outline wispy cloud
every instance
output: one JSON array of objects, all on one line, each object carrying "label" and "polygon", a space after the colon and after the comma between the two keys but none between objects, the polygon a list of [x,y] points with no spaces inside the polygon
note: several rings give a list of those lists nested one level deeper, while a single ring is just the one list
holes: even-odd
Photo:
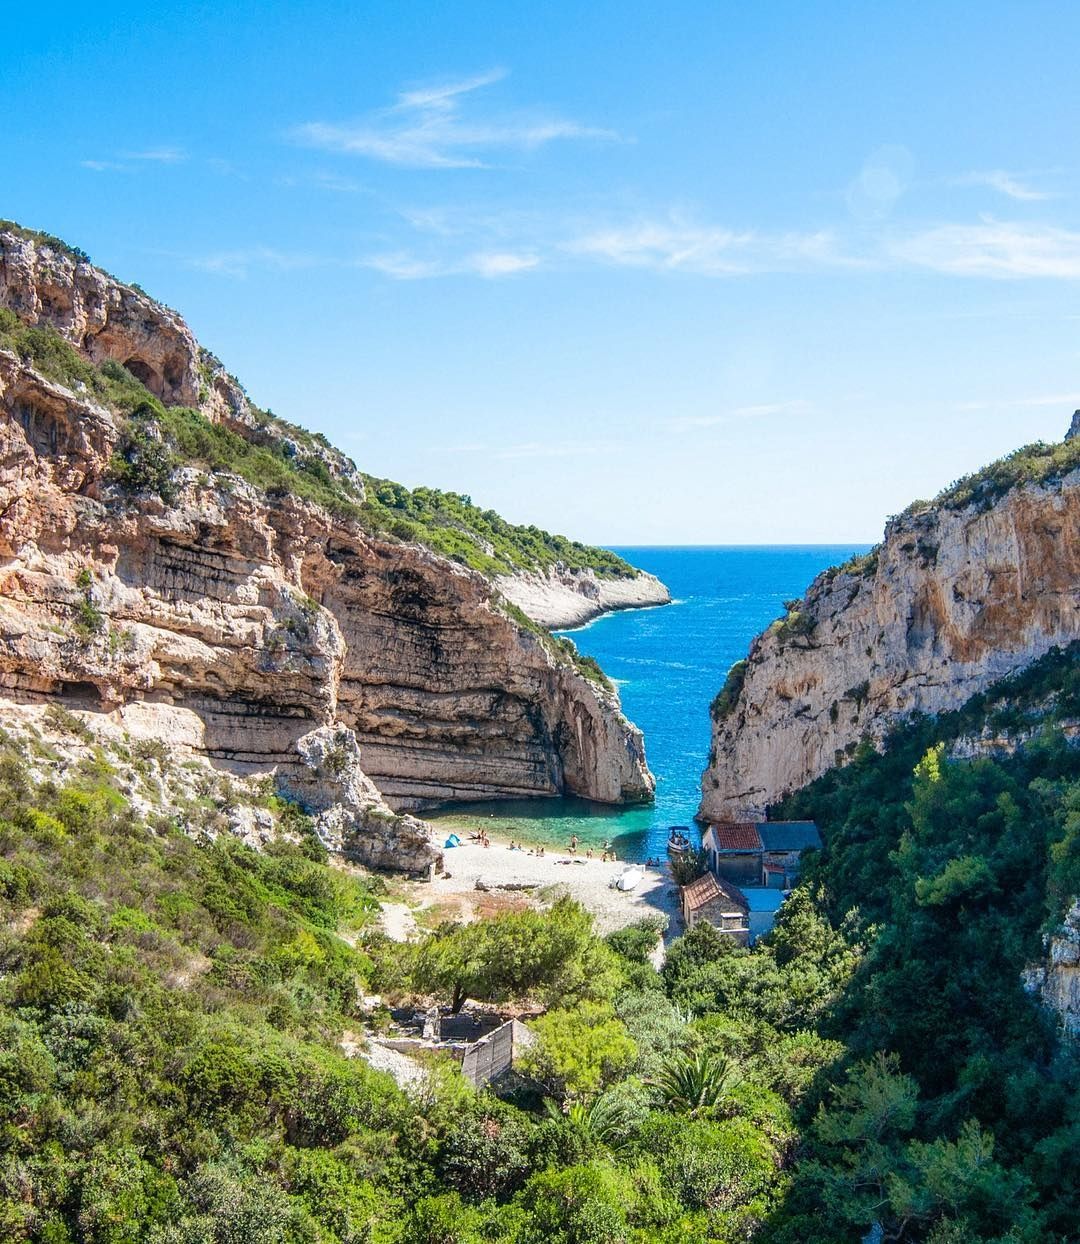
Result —
[{"label": "wispy cloud", "polygon": [[473,105],[473,94],[505,78],[506,72],[498,69],[459,80],[412,89],[399,94],[396,103],[348,123],[311,121],[293,127],[287,135],[296,143],[343,154],[354,155],[405,167],[451,169],[486,167],[489,153],[500,150],[532,150],[559,139],[614,139],[612,132],[551,115],[533,112],[483,116]]},{"label": "wispy cloud", "polygon": [[300,253],[291,253],[264,246],[243,248],[216,252],[186,259],[188,266],[211,273],[233,277],[246,277],[252,269],[268,269],[281,272],[297,270],[316,266],[321,262],[316,256]]},{"label": "wispy cloud", "polygon": [[185,162],[188,158],[186,151],[179,147],[166,145],[147,149],[123,152],[122,158],[126,160],[167,164],[175,164]]},{"label": "wispy cloud", "polygon": [[474,275],[489,279],[513,276],[538,267],[541,261],[537,254],[506,252],[476,252],[457,257],[431,259],[417,256],[407,250],[370,256],[360,260],[359,266],[372,269],[396,280],[416,280],[461,275]]},{"label": "wispy cloud", "polygon": [[770,234],[711,225],[699,225],[674,217],[662,222],[646,222],[600,229],[583,235],[563,245],[567,252],[615,265],[717,276],[739,275],[752,272],[789,270],[807,266],[856,264],[862,261],[840,254],[834,236],[828,231]]},{"label": "wispy cloud", "polygon": [[162,146],[147,149],[121,152],[109,159],[85,159],[79,162],[81,167],[97,172],[131,171],[132,164],[143,164],[150,163],[173,165],[186,162],[189,154],[183,149],[176,146]]},{"label": "wispy cloud", "polygon": [[1014,200],[1025,202],[1043,201],[1059,197],[1058,193],[1039,189],[1029,183],[1033,174],[1016,174],[1003,170],[989,170],[987,171],[973,171],[955,179],[953,185],[986,186]]},{"label": "wispy cloud", "polygon": [[950,224],[933,227],[889,243],[887,249],[893,260],[953,275],[1000,278],[1036,277],[1041,278],[1080,279],[1080,233],[1056,226],[998,221],[986,218],[975,224]]},{"label": "wispy cloud", "polygon": [[677,417],[669,421],[669,427],[685,429],[698,429],[720,426],[744,420],[766,418],[774,416],[786,416],[797,417],[811,414],[814,410],[813,404],[802,399],[796,399],[777,402],[753,404],[737,407],[710,415]]}]

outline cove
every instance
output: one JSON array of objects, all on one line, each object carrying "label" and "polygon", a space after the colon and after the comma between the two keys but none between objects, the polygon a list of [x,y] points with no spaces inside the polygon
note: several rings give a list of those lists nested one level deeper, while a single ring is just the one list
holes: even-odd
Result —
[{"label": "cove", "polygon": [[619,688],[624,713],[644,732],[649,764],[657,779],[655,803],[634,807],[610,807],[576,799],[497,801],[449,806],[424,815],[450,832],[484,824],[493,835],[563,847],[575,832],[585,847],[611,841],[621,859],[640,860],[664,854],[669,825],[690,825],[698,805],[700,777],[709,753],[709,706],[732,664],[745,655],[752,638],[782,612],[784,600],[800,596],[818,572],[870,547],[851,545],[623,547],[614,550],[633,564],[658,576],[671,589],[672,605],[608,614],[577,630],[566,632],[584,654],[595,657]]}]

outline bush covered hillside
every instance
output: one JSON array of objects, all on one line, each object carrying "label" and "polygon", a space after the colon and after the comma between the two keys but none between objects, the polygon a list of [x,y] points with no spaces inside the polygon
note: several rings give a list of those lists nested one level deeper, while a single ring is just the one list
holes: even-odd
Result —
[{"label": "bush covered hillside", "polygon": [[[146,747],[88,748],[63,781],[35,780],[30,766],[54,767],[47,741],[8,738],[0,745],[0,1238],[13,1241],[176,1242],[448,1244],[487,1241],[693,1241],[745,1239],[767,1221],[782,1200],[796,1139],[794,1118],[814,1097],[814,1074],[841,1050],[811,1030],[849,976],[857,955],[800,898],[772,945],[753,955],[732,950],[707,928],[676,944],[662,975],[647,962],[659,928],[651,923],[600,940],[584,910],[564,898],[544,912],[512,911],[466,926],[442,926],[413,945],[393,944],[371,930],[378,887],[328,864],[297,810],[271,802],[279,837],[260,853],[223,834],[220,798],[236,802],[237,791],[197,798],[176,811],[137,815],[123,789],[152,787],[166,758]],[[353,1056],[380,1019],[362,1008],[362,993],[375,987],[392,999],[529,1002],[547,1009],[534,1025],[538,1041],[501,1097],[469,1087],[454,1065],[436,1059],[409,1093]]]},{"label": "bush covered hillside", "polygon": [[[797,796],[783,811],[818,817],[827,843],[766,940],[745,952],[704,924],[673,942],[661,973],[648,962],[659,928],[651,920],[599,939],[581,907],[557,896],[463,924],[444,923],[409,943],[390,942],[372,923],[382,884],[330,865],[297,809],[260,795],[276,836],[259,852],[223,832],[239,801],[257,796],[227,785],[139,813],[169,762],[164,748],[82,741],[82,760],[59,767],[44,736],[7,736],[0,749],[0,1237],[17,1241],[506,1243],[833,1244],[860,1240],[875,1222],[893,1241],[1071,1241],[1080,1203],[1080,1074],[1053,1021],[1022,988],[1021,973],[1080,886],[1080,756],[1060,729],[1080,708],[1080,658],[1072,650],[1051,657],[947,719],[910,725],[882,756],[867,751]],[[374,990],[390,1003],[528,1006],[536,1042],[497,1090],[473,1091],[452,1064],[435,1057],[407,1091],[356,1056],[386,1019],[363,998]],[[951,760],[950,745],[985,729],[1028,741],[1015,755]],[[78,719],[54,713],[54,725],[79,733]]]}]

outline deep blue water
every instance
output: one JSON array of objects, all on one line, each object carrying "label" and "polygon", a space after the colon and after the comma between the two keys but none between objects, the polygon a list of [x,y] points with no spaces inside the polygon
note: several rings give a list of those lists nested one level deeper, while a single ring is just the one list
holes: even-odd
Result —
[{"label": "deep blue water", "polygon": [[622,858],[641,859],[662,853],[670,824],[690,825],[698,804],[700,776],[708,755],[710,727],[708,708],[732,664],[746,654],[751,639],[782,611],[783,600],[800,596],[817,573],[868,546],[642,547],[615,550],[633,564],[658,576],[671,590],[673,605],[611,614],[569,634],[582,652],[595,657],[619,687],[624,713],[644,731],[649,764],[657,779],[656,803],[642,808],[610,809],[576,800],[513,801],[472,806],[468,815],[484,820],[494,832],[563,845],[575,831],[586,844],[611,839]]}]

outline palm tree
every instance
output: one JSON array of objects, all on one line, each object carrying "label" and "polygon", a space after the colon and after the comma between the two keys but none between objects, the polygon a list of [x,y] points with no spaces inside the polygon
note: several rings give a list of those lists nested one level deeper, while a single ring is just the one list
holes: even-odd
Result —
[{"label": "palm tree", "polygon": [[608,1092],[594,1098],[588,1105],[580,1101],[574,1101],[563,1111],[550,1099],[545,1099],[545,1106],[550,1117],[556,1118],[563,1117],[595,1143],[614,1151],[624,1146],[630,1123],[629,1110],[625,1103]]},{"label": "palm tree", "polygon": [[669,1057],[652,1083],[669,1109],[694,1115],[703,1109],[721,1105],[741,1079],[737,1066],[723,1055],[700,1052],[695,1054],[677,1053]]}]

